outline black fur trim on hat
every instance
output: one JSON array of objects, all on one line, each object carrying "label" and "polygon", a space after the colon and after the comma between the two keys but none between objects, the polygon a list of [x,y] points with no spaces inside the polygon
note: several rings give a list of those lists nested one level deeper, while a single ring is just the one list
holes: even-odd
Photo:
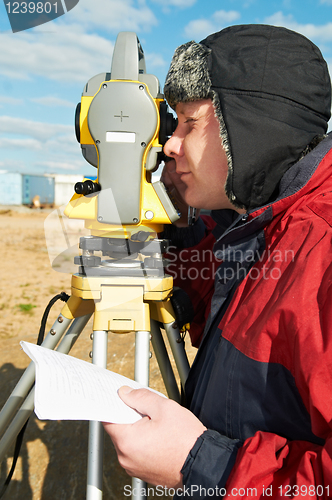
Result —
[{"label": "black fur trim on hat", "polygon": [[173,109],[179,102],[186,102],[212,98],[211,87],[211,82],[209,74],[207,60],[212,50],[196,42],[192,41],[177,48],[174,54],[166,79],[164,90],[164,94],[169,104]]},{"label": "black fur trim on hat", "polygon": [[[230,178],[233,171],[233,163],[230,148],[227,130],[223,116],[221,110],[220,103],[218,95],[216,91],[212,90],[213,95],[212,100],[214,107],[216,116],[219,122],[220,136],[222,141],[222,145],[226,155],[228,164],[228,172],[225,185],[225,189],[226,189],[228,176]],[[226,190],[226,194],[234,204],[234,197],[231,192],[230,196]],[[243,209],[243,206],[238,207]]]}]

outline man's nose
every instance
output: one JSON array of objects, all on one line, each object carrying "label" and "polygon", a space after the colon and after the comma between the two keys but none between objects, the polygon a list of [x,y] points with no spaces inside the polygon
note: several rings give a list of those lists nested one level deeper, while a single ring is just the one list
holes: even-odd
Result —
[{"label": "man's nose", "polygon": [[182,147],[183,139],[177,135],[175,130],[173,134],[164,145],[164,152],[168,157],[180,156],[182,153],[183,148]]}]

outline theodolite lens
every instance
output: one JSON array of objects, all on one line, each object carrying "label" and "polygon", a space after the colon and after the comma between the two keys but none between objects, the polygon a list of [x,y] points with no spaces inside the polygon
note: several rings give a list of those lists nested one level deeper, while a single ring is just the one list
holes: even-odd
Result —
[{"label": "theodolite lens", "polygon": [[80,144],[80,117],[81,107],[81,103],[78,103],[75,113],[75,132],[77,140]]}]

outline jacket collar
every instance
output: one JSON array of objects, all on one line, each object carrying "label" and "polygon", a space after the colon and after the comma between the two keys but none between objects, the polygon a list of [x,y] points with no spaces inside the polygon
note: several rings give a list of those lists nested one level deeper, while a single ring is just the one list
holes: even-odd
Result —
[{"label": "jacket collar", "polygon": [[217,225],[213,232],[216,238],[215,251],[219,249],[223,249],[228,245],[244,241],[252,235],[257,234],[276,216],[284,213],[292,207],[298,199],[317,191],[324,182],[330,179],[331,188],[332,190],[332,182],[331,169],[327,167],[326,163],[322,161],[330,151],[329,166],[332,162],[332,133],[330,133],[318,146],[301,160],[294,164],[284,175],[280,183],[279,194],[276,200],[271,203],[254,210],[250,211],[243,215],[238,215],[235,211],[225,210],[221,210],[213,211],[211,214]]}]

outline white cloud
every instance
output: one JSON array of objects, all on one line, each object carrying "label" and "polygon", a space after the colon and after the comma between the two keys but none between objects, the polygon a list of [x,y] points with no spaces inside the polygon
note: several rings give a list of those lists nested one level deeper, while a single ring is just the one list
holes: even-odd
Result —
[{"label": "white cloud", "polygon": [[64,16],[53,22],[24,32],[19,32],[14,35],[9,31],[0,33],[0,46],[7,49],[0,51],[0,74],[6,77],[24,80],[36,77],[45,77],[52,80],[68,82],[84,82],[97,73],[110,71],[115,38],[119,31],[149,32],[153,26],[158,25],[158,20],[151,9],[147,5],[145,0],[80,0],[79,4]]},{"label": "white cloud", "polygon": [[7,117],[0,117],[0,133],[2,133],[2,137],[0,137],[0,148],[5,156],[5,150],[15,150],[20,152],[24,156],[24,151],[35,151],[39,158],[48,159],[52,158],[55,163],[59,160],[69,162],[78,160],[85,163],[81,154],[80,146],[76,140],[74,132],[74,127],[70,126],[51,124],[47,123],[35,122],[23,119]]},{"label": "white cloud", "polygon": [[332,60],[330,59],[326,59],[326,60],[328,67],[329,73],[332,81]]},{"label": "white cloud", "polygon": [[23,139],[9,138],[5,137],[7,138],[0,138],[0,149],[15,149],[15,150],[19,149],[36,150],[41,150],[42,148],[42,142],[35,139]]},{"label": "white cloud", "polygon": [[20,135],[29,137],[41,141],[45,141],[54,137],[64,136],[69,134],[73,136],[73,127],[66,125],[54,124],[39,122],[21,118],[16,118],[8,116],[0,116],[0,133],[7,134],[13,134],[16,136]]},{"label": "white cloud", "polygon": [[197,0],[168,0],[166,3],[165,0],[153,0],[153,2],[161,5],[165,7],[167,6],[168,7],[173,6],[181,8],[188,8],[192,6],[196,3]]},{"label": "white cloud", "polygon": [[[17,171],[49,171],[56,172],[58,169],[70,171],[89,171],[90,167],[83,158],[80,146],[76,140],[73,126],[36,122],[30,120],[3,116],[0,116],[0,148],[2,151],[2,159],[8,155],[8,159],[4,159],[1,166],[5,167],[10,166]],[[9,150],[14,150],[22,155],[22,160],[10,160]]]},{"label": "white cloud", "polygon": [[51,137],[46,141],[45,146],[56,155],[60,154],[67,157],[70,155],[80,159],[83,158],[81,154],[81,149],[80,145],[76,140],[74,132],[72,127],[72,130],[70,134],[62,135]]},{"label": "white cloud", "polygon": [[332,0],[320,0],[320,4],[323,4],[332,5]]},{"label": "white cloud", "polygon": [[327,42],[332,41],[332,22],[329,22],[323,25],[317,25],[309,23],[305,24],[301,24],[294,20],[293,15],[285,15],[280,11],[266,18],[264,22],[271,25],[282,26],[302,34],[308,38],[312,40],[323,42]]},{"label": "white cloud", "polygon": [[191,40],[196,39],[194,40],[198,41],[204,38],[209,34],[213,33],[215,31],[213,27],[213,23],[209,20],[205,19],[200,19],[198,20],[194,20],[189,22],[189,23],[185,28],[184,32],[186,37]]},{"label": "white cloud", "polygon": [[116,33],[119,31],[149,31],[154,26],[158,25],[158,21],[151,9],[147,5],[145,0],[80,0],[79,4],[62,19],[69,23],[78,23],[90,30],[95,28],[106,29],[108,33]]},{"label": "white cloud", "polygon": [[221,10],[216,12],[209,18],[204,18],[191,21],[188,23],[184,30],[185,37],[191,40],[193,39],[198,41],[204,38],[210,34],[218,31],[237,20],[241,17],[240,13],[236,11],[227,11]]},{"label": "white cloud", "polygon": [[8,96],[1,96],[0,94],[0,104],[18,105],[20,105],[24,103],[24,100],[20,98],[15,98]]},{"label": "white cloud", "polygon": [[5,159],[7,160],[1,162],[0,164],[1,170],[3,166],[5,168],[1,171],[4,172],[21,172],[26,171],[25,168],[26,166],[24,161],[19,160]]},{"label": "white cloud", "polygon": [[166,62],[163,57],[159,54],[153,53],[145,53],[145,60],[148,74],[149,72],[150,74],[152,68],[164,67],[170,63]]},{"label": "white cloud", "polygon": [[[45,97],[35,98],[31,98],[30,101],[44,106],[53,107],[65,107],[74,108],[75,106],[72,102],[59,98],[52,96],[43,96]],[[0,97],[0,101],[1,103],[1,99]]]},{"label": "white cloud", "polygon": [[[65,170],[69,172],[73,172],[74,171],[76,172],[82,170],[82,162],[77,161],[75,162],[69,162],[58,160],[60,161],[54,161],[36,162],[36,166],[39,167],[45,168],[50,172],[55,172],[59,169],[61,170]],[[74,187],[73,189],[73,195],[74,193]]]},{"label": "white cloud", "polygon": [[28,79],[32,77],[46,77],[52,80],[82,82],[90,78],[94,74],[110,70],[114,43],[96,34],[88,34],[84,32],[81,26],[77,25],[68,26],[64,24],[57,24],[55,32],[44,32],[40,29],[33,32],[23,32],[13,35],[8,32],[0,32],[0,45],[7,49],[0,51],[0,74],[14,79]]},{"label": "white cloud", "polygon": [[241,15],[238,11],[229,11],[219,10],[221,11],[216,11],[212,16],[212,21],[213,19],[214,23],[227,24],[231,23],[239,19]]}]

